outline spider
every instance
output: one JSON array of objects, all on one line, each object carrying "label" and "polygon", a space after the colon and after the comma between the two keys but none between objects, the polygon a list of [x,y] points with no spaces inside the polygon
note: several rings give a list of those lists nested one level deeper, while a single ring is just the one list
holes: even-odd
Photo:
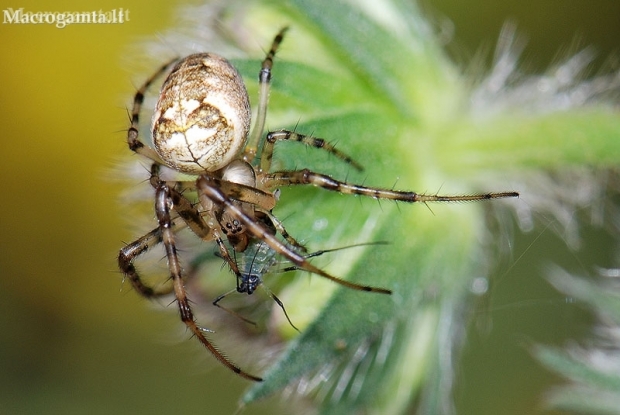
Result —
[{"label": "spider", "polygon": [[[245,379],[258,381],[262,379],[243,370],[226,357],[206,336],[211,331],[198,326],[184,284],[185,277],[176,248],[175,234],[187,226],[200,240],[216,242],[221,257],[237,277],[237,291],[251,294],[260,280],[252,282],[241,273],[231,253],[241,253],[258,242],[292,263],[294,268],[314,273],[348,288],[390,295],[389,289],[364,285],[338,278],[311,264],[304,254],[305,249],[287,233],[283,225],[271,212],[277,203],[281,186],[313,185],[330,191],[405,202],[468,201],[519,196],[514,192],[491,193],[456,196],[425,195],[414,192],[367,187],[337,180],[327,175],[305,169],[270,172],[274,146],[279,141],[293,141],[327,151],[358,169],[360,165],[322,139],[285,130],[264,133],[272,68],[275,54],[288,28],[283,28],[274,38],[259,71],[259,88],[256,118],[250,131],[251,114],[248,94],[241,76],[229,61],[213,53],[198,53],[166,63],[138,89],[134,97],[127,142],[130,150],[151,161],[150,184],[154,190],[154,206],[158,227],[119,250],[118,263],[123,275],[142,296],[152,298],[173,293],[183,322],[204,347],[222,364]],[[169,286],[155,288],[146,284],[134,266],[137,257],[161,242],[164,246],[171,282]],[[153,82],[167,72],[154,111],[151,129],[153,148],[140,141],[138,130],[141,110],[145,94]],[[194,180],[167,181],[159,175],[162,166],[183,174],[195,176]],[[278,232],[285,241],[277,238]]]}]

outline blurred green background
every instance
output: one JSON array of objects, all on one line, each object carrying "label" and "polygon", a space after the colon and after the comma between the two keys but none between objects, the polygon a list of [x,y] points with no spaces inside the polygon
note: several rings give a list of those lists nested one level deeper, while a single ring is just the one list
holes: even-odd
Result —
[{"label": "blurred green background", "polygon": [[[96,414],[233,413],[246,382],[230,374],[182,334],[175,311],[161,312],[123,285],[114,260],[121,245],[136,236],[127,226],[118,194],[127,187],[106,179],[120,155],[127,152],[123,131],[127,125],[126,108],[134,91],[135,76],[123,67],[130,45],[174,25],[174,11],[180,2],[102,1],[89,5],[68,1],[11,3],[2,0],[0,9],[17,8],[34,11],[55,11],[123,8],[130,10],[130,21],[119,25],[75,25],[61,29],[48,25],[0,25],[1,123],[3,133],[0,143],[2,191],[0,207],[0,414]],[[614,239],[603,230],[583,224],[583,250],[571,252],[560,237],[540,226],[526,236],[516,232],[513,259],[500,263],[490,297],[480,299],[456,384],[457,407],[462,414],[526,414],[541,410],[544,389],[559,379],[540,367],[525,349],[531,341],[559,345],[588,333],[589,314],[576,305],[565,302],[544,280],[544,266],[554,262],[576,272],[591,272],[593,265],[614,266]],[[503,23],[512,18],[529,40],[523,57],[529,70],[540,70],[556,60],[559,52],[593,44],[601,57],[595,62],[604,68],[610,61],[603,59],[620,49],[620,3],[612,0],[474,1],[425,1],[424,8],[452,39],[446,46],[456,60],[466,64],[482,46],[491,52]],[[272,401],[250,408],[247,413],[271,413]],[[251,344],[240,347],[251,353]]]}]

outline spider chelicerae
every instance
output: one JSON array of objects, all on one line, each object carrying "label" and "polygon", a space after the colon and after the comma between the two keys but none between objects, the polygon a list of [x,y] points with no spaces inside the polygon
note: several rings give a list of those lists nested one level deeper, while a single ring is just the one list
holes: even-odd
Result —
[{"label": "spider chelicerae", "polygon": [[[327,151],[360,170],[358,163],[322,139],[285,130],[264,133],[273,60],[287,28],[276,35],[259,71],[259,96],[255,122],[250,131],[251,113],[248,94],[241,76],[229,61],[213,53],[199,53],[172,61],[163,66],[142,85],[135,94],[127,140],[130,150],[151,160],[150,183],[153,188],[157,228],[121,249],[118,258],[119,266],[124,276],[141,295],[151,298],[171,294],[175,297],[183,323],[220,363],[244,378],[255,381],[263,380],[243,370],[221,353],[207,337],[208,330],[198,326],[184,286],[184,275],[175,243],[175,233],[187,227],[202,241],[215,241],[220,256],[237,277],[237,291],[251,294],[262,280],[240,270],[234,258],[234,253],[243,253],[248,247],[268,249],[266,255],[279,255],[292,263],[292,267],[319,275],[348,288],[390,295],[390,289],[364,285],[338,278],[311,264],[302,246],[290,235],[272,212],[278,201],[279,188],[294,185],[312,185],[336,192],[405,202],[470,201],[519,196],[516,192],[508,192],[453,196],[428,195],[411,192],[367,187],[337,180],[327,175],[305,169],[271,172],[271,165],[274,146],[278,141],[294,141]],[[134,259],[161,242],[164,246],[170,275],[171,284],[163,287],[152,287],[146,284],[134,266]],[[139,118],[145,94],[153,82],[168,71],[157,101],[152,121],[152,149],[139,139]],[[162,166],[184,174],[196,176],[196,180],[170,181],[159,175]]]}]

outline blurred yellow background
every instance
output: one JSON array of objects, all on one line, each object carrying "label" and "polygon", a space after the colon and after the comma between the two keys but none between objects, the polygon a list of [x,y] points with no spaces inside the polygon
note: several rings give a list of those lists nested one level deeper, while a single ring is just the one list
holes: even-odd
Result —
[{"label": "blurred yellow background", "polygon": [[[175,311],[159,312],[121,283],[115,260],[119,247],[136,236],[128,227],[118,196],[124,186],[105,179],[120,154],[127,152],[124,131],[136,76],[124,68],[129,46],[144,37],[152,37],[174,24],[174,10],[181,1],[99,1],[86,7],[83,2],[60,1],[48,2],[0,0],[0,9],[17,8],[34,11],[56,11],[124,8],[130,10],[130,22],[113,25],[74,25],[61,29],[48,25],[0,25],[0,109],[2,136],[0,140],[0,175],[2,186],[0,214],[0,414],[103,414],[234,413],[239,395],[247,383],[229,373],[183,335]],[[450,45],[451,52],[465,62],[481,44],[491,49],[506,18],[514,18],[520,31],[529,36],[525,57],[534,69],[554,61],[555,53],[574,44],[576,38],[581,45],[594,44],[602,57],[618,51],[620,35],[620,3],[613,1],[578,1],[540,0],[525,2],[468,2],[428,0],[425,7],[435,15],[454,19],[456,42]],[[539,252],[544,245],[530,250],[553,262],[553,251]],[[268,413],[268,403],[251,408],[247,413]],[[558,241],[555,254],[572,256]],[[536,391],[532,391],[527,408],[535,408]],[[527,268],[528,262],[521,265],[524,273],[537,272]],[[479,396],[481,403],[489,397]]]}]

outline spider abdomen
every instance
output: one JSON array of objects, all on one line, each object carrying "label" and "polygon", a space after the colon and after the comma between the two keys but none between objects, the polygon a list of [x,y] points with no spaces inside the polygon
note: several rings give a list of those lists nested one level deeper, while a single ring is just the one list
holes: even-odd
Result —
[{"label": "spider abdomen", "polygon": [[178,63],[172,70],[163,84],[156,106],[152,125],[153,143],[158,154],[168,166],[185,173],[197,174],[220,169],[236,158],[245,144],[250,126],[251,114],[248,94],[242,79],[238,72],[226,59],[212,53],[202,53],[188,56]]}]

